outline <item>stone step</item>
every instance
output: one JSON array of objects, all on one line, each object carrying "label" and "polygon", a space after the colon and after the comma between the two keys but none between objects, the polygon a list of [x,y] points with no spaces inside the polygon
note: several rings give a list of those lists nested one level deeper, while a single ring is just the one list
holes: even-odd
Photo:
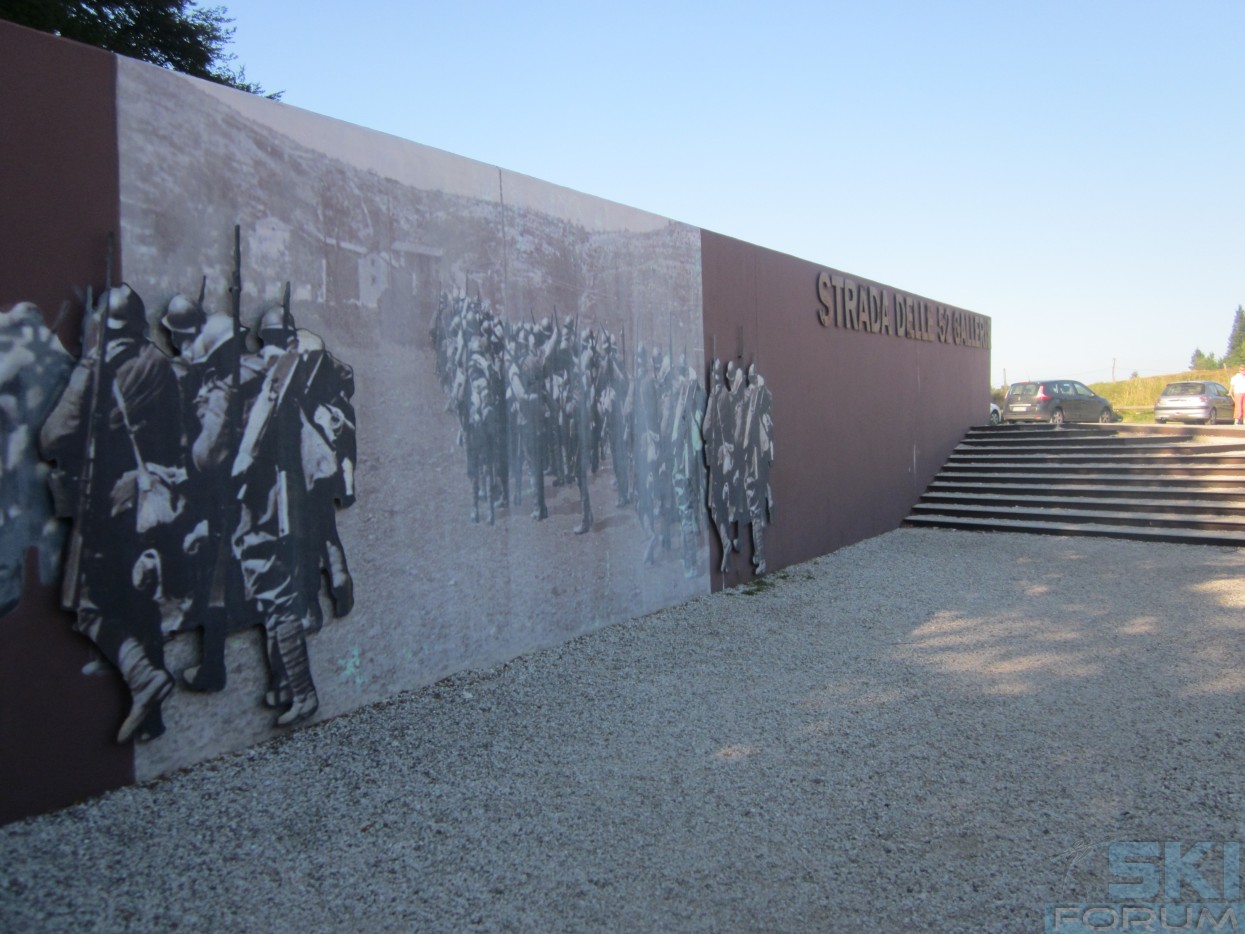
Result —
[{"label": "stone step", "polygon": [[1011,483],[989,482],[960,482],[937,479],[931,484],[930,491],[950,494],[958,492],[977,493],[997,493],[1003,496],[1032,494],[1064,496],[1078,498],[1085,496],[1171,498],[1197,497],[1216,501],[1235,501],[1242,496],[1242,486],[1206,486],[1168,485],[1160,486],[1092,484],[1051,484],[1043,482],[1021,482]]},{"label": "stone step", "polygon": [[1117,538],[1170,543],[1219,545],[1237,547],[1245,547],[1245,532],[1214,531],[1174,528],[1151,528],[1115,525],[1107,523],[1069,523],[1053,521],[1014,521],[938,515],[910,515],[903,524],[915,527],[935,527],[982,531],[1003,531],[1055,535]]},{"label": "stone step", "polygon": [[1092,523],[1130,526],[1195,529],[1204,531],[1219,530],[1238,532],[1245,536],[1245,516],[1221,515],[1203,512],[1195,514],[1114,509],[1056,507],[1048,506],[959,504],[946,502],[932,503],[917,502],[912,515],[938,515],[1014,521],[1044,521],[1068,523]]},{"label": "stone step", "polygon": [[984,445],[984,443],[961,441],[951,453],[962,456],[983,457],[1005,456],[1020,457],[1054,456],[1063,455],[1083,457],[1087,456],[1108,458],[1117,457],[1220,457],[1245,459],[1245,443],[1233,442],[1218,442],[1201,445],[1191,442],[1174,443],[1167,441],[1141,445],[1133,440],[1110,445],[1102,442],[1072,443],[1061,445],[1035,441],[1026,445]]},{"label": "stone step", "polygon": [[[1046,435],[1034,437],[1002,438],[991,435],[968,435],[960,442],[956,449],[990,449],[1023,451],[1037,448],[1055,450],[1062,449],[1111,450],[1131,447],[1146,450],[1172,449],[1179,450],[1197,449],[1201,446],[1191,439],[1158,437],[1096,436],[1079,436],[1066,441]],[[1225,441],[1218,443],[1229,449],[1245,449],[1245,438],[1241,442]]]},{"label": "stone step", "polygon": [[973,467],[999,465],[1022,467],[1028,465],[1044,466],[1060,464],[1080,468],[1100,465],[1105,469],[1144,467],[1155,469],[1176,469],[1186,467],[1228,467],[1245,472],[1245,455],[1195,455],[1191,453],[1140,453],[1133,451],[1123,453],[1038,451],[1027,453],[1015,453],[975,451],[952,451],[946,462],[948,467]]},{"label": "stone step", "polygon": [[[1210,504],[1204,497],[1184,499],[1172,498],[1121,496],[1098,496],[1090,489],[1084,495],[1075,497],[1045,495],[1041,493],[991,492],[972,492],[964,491],[944,492],[931,490],[925,493],[917,505],[928,504],[932,507],[942,504],[975,504],[985,506],[1061,507],[1066,506],[1082,509],[1154,511],[1170,513],[1193,514],[1206,513]],[[1214,513],[1218,514],[1245,517],[1245,499],[1213,500]]]}]

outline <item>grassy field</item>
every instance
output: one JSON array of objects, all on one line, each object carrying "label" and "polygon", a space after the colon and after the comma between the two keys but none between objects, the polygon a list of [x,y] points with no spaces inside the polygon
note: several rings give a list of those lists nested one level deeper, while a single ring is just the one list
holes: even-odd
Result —
[{"label": "grassy field", "polygon": [[[1153,406],[1165,386],[1170,382],[1200,380],[1211,380],[1227,386],[1232,375],[1231,371],[1224,369],[1193,370],[1161,376],[1141,377],[1131,379],[1087,384],[1092,390],[1110,401],[1114,410],[1128,423],[1153,423]],[[1001,404],[1003,391],[992,394],[993,401]]]}]

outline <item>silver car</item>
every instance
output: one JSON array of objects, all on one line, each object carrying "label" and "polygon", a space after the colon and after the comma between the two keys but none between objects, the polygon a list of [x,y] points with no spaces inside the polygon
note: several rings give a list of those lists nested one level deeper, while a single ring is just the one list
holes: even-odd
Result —
[{"label": "silver car", "polygon": [[1193,422],[1213,425],[1221,421],[1231,423],[1233,419],[1233,401],[1228,389],[1219,383],[1208,381],[1187,381],[1171,383],[1164,388],[1154,407],[1154,420],[1160,424],[1170,421]]}]

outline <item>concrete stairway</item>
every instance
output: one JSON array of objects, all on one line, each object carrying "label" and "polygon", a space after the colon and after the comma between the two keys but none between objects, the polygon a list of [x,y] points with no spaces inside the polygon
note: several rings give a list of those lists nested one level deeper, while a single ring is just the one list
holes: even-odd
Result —
[{"label": "concrete stairway", "polygon": [[1166,425],[1078,425],[1059,428],[1043,425],[1005,425],[971,429],[905,520],[905,525],[1124,538],[1169,542],[1245,546],[1245,428]]}]

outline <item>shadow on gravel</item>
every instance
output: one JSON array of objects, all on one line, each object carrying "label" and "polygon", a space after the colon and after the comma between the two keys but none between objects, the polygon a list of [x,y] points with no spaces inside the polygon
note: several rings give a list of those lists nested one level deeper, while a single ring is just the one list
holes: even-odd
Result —
[{"label": "shadow on gravel", "polygon": [[[1041,931],[1046,905],[1109,902],[1109,883],[1126,881],[1110,873],[1108,846],[1117,841],[1181,842],[1245,840],[1239,776],[1245,767],[1241,701],[1245,686],[1245,597],[1241,552],[1235,549],[965,533],[908,533],[887,535],[888,557],[924,564],[856,592],[850,578],[826,610],[829,623],[867,633],[871,648],[837,635],[825,646],[835,674],[803,695],[801,737],[832,760],[835,783],[854,808],[839,815],[845,827],[859,828],[851,855],[833,847],[854,893],[846,918],[881,929]],[[1211,846],[1198,869],[1217,884],[1223,879],[1222,846]],[[1199,892],[1177,880],[1183,901],[1199,901]]]}]

